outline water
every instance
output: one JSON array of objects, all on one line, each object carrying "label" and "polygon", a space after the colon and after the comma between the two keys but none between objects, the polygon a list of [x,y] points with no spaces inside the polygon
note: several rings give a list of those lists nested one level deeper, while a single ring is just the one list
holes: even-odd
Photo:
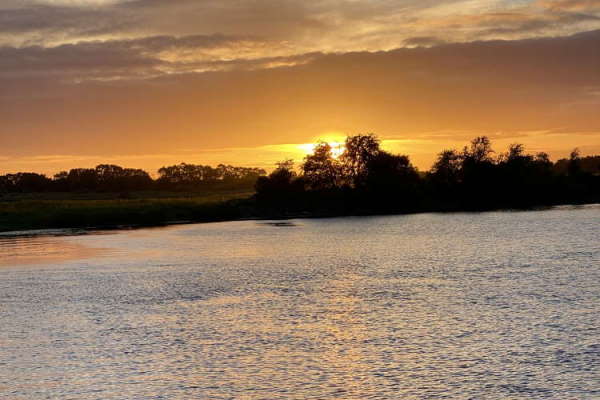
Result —
[{"label": "water", "polygon": [[74,236],[0,237],[0,301],[0,399],[386,399],[600,399],[600,206],[558,208],[545,211],[442,214],[301,220],[270,224],[253,221],[190,225]]}]

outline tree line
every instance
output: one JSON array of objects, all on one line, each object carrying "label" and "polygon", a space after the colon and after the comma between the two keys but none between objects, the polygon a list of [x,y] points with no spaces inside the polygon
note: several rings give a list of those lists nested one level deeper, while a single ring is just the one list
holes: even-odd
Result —
[{"label": "tree line", "polygon": [[511,144],[505,153],[495,153],[488,137],[477,137],[461,150],[450,149],[440,152],[431,170],[424,173],[418,171],[407,155],[393,154],[382,149],[378,138],[373,134],[347,136],[341,156],[334,157],[331,146],[325,142],[317,143],[313,153],[305,157],[297,173],[292,160],[281,161],[270,175],[258,178],[256,185],[257,199],[264,212],[276,214],[308,211],[314,213],[328,214],[468,210],[502,208],[516,208],[567,203],[600,202],[600,156],[581,158],[576,148],[569,158],[553,163],[547,153],[527,154],[522,144]]},{"label": "tree line", "polygon": [[503,208],[520,208],[533,206],[571,203],[600,202],[600,156],[581,157],[575,149],[568,158],[552,162],[547,153],[528,154],[522,144],[512,144],[505,152],[495,153],[488,137],[476,137],[461,150],[449,149],[439,153],[431,169],[425,173],[420,171],[412,164],[409,155],[395,154],[383,150],[379,139],[374,134],[360,134],[346,137],[343,153],[338,157],[334,156],[332,147],[326,142],[317,143],[312,154],[307,155],[297,168],[292,160],[281,161],[269,175],[261,168],[247,168],[221,164],[216,167],[183,163],[160,168],[155,179],[142,169],[125,168],[115,165],[103,164],[93,168],[78,168],[61,172],[51,177],[34,173],[19,173],[0,176],[0,193],[63,192],[195,191],[209,192],[218,188],[256,190],[256,196],[243,206],[257,216],[277,216],[297,214],[326,215],[397,212],[469,210]]},{"label": "tree line", "polygon": [[124,168],[118,165],[104,164],[99,165],[94,168],[77,168],[57,173],[52,177],[48,177],[43,174],[24,172],[0,176],[0,193],[64,192],[121,192],[155,190],[195,190],[208,189],[218,186],[230,186],[251,189],[259,177],[266,174],[265,170],[258,168],[237,167],[221,164],[215,167],[182,163],[181,164],[163,167],[158,170],[158,177],[154,180],[147,171],[140,169]]}]

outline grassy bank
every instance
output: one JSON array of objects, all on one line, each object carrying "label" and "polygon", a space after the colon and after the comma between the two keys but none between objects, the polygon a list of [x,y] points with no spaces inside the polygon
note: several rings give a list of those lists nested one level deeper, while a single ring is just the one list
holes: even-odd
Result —
[{"label": "grassy bank", "polygon": [[179,193],[163,194],[159,197],[152,193],[133,193],[126,196],[115,194],[86,194],[74,195],[49,193],[35,196],[30,195],[14,196],[0,200],[0,231],[58,228],[140,226],[161,225],[181,221],[195,221],[199,222],[237,219],[248,217],[251,192],[224,192],[208,194],[188,193]]},{"label": "grassy bank", "polygon": [[186,222],[210,222],[256,218],[279,219],[283,218],[326,217],[360,215],[400,214],[424,212],[487,211],[502,209],[529,209],[538,207],[568,204],[582,204],[599,203],[600,199],[596,196],[575,201],[570,198],[564,201],[536,204],[520,207],[499,206],[493,207],[467,208],[450,204],[421,204],[417,206],[391,209],[361,207],[361,202],[353,203],[351,198],[339,197],[325,198],[317,193],[313,198],[298,197],[299,203],[291,205],[285,201],[274,204],[265,204],[255,199],[254,192],[242,191],[212,193],[161,193],[147,192],[129,193],[125,196],[117,193],[84,193],[76,194],[60,193],[26,194],[0,197],[0,232],[23,230],[64,228],[110,228],[156,226]]}]

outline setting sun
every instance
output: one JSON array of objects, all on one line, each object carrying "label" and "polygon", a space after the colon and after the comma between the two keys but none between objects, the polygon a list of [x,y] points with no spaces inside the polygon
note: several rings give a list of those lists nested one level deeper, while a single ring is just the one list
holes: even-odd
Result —
[{"label": "setting sun", "polygon": [[346,135],[342,133],[337,131],[328,132],[316,137],[314,137],[311,143],[301,143],[296,146],[298,150],[302,153],[302,157],[313,153],[318,143],[327,143],[331,148],[331,153],[334,158],[338,158],[343,154],[344,150],[344,146]]},{"label": "setting sun", "polygon": [[[338,158],[343,154],[344,150],[344,144],[342,140],[342,142],[332,141],[320,141],[327,143],[331,148],[331,153],[334,158]],[[312,154],[317,146],[318,142],[316,143],[306,143],[300,144],[296,147],[305,155]]]}]

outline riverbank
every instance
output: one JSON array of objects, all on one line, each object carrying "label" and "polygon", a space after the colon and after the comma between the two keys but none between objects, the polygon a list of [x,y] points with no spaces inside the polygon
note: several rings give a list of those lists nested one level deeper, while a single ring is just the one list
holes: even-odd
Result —
[{"label": "riverbank", "polygon": [[[488,211],[506,209],[516,209],[509,207],[488,207],[477,209],[435,205],[404,210],[379,210],[338,207],[314,207],[304,210],[266,207],[261,207],[256,201],[253,192],[226,192],[206,194],[188,193],[157,194],[149,192],[131,194],[128,199],[116,194],[82,194],[75,196],[62,196],[58,194],[47,194],[43,197],[27,195],[0,200],[0,232],[58,229],[119,229],[171,225],[175,224],[260,219],[316,218],[341,216],[410,214],[428,212]],[[519,208],[523,210],[561,205],[597,204],[599,199],[593,198],[583,202],[559,202]]]},{"label": "riverbank", "polygon": [[20,198],[3,199],[0,203],[0,232],[24,230],[64,228],[111,228],[141,226],[157,226],[180,222],[206,222],[241,219],[247,215],[253,193],[245,192],[228,192],[226,193],[198,194],[171,194],[171,197],[156,197],[151,193],[134,194],[131,198],[121,198],[107,194],[94,195],[89,194],[78,197],[62,197],[51,194],[44,196],[32,197],[25,195]]}]

